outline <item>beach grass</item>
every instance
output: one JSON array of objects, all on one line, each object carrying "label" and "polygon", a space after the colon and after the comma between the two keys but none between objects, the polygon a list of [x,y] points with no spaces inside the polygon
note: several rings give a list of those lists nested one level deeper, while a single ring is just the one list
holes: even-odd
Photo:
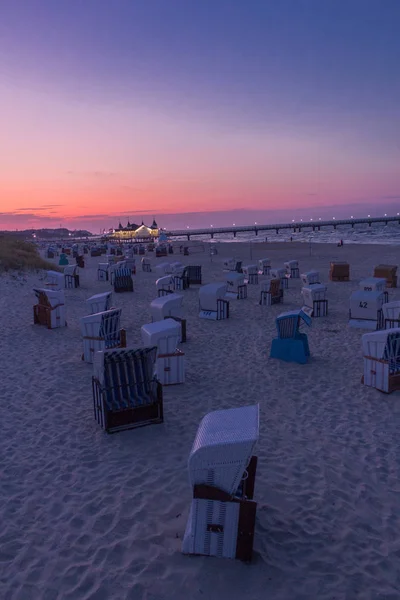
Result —
[{"label": "beach grass", "polygon": [[41,257],[37,248],[33,243],[23,241],[6,235],[0,237],[0,272],[16,270],[31,271],[43,269],[50,270],[60,270],[59,267],[45,260]]}]

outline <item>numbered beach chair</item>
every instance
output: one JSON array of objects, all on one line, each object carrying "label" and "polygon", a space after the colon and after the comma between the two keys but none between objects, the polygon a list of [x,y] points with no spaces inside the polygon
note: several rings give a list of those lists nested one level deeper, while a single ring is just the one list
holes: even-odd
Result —
[{"label": "numbered beach chair", "polygon": [[400,301],[393,301],[391,302],[387,302],[382,305],[382,310],[384,322],[384,329],[400,328]]},{"label": "numbered beach chair", "polygon": [[268,258],[263,258],[265,259],[260,259],[258,262],[259,272],[258,270],[259,275],[261,275],[270,276],[271,262],[272,261]]},{"label": "numbered beach chair", "polygon": [[266,306],[283,302],[283,297],[284,293],[281,287],[281,283],[280,279],[269,279],[262,282],[261,285],[260,300],[259,304]]},{"label": "numbered beach chair", "polygon": [[88,299],[86,301],[90,315],[107,311],[111,309],[112,296],[112,292],[106,292],[98,294],[92,296]]},{"label": "numbered beach chair", "polygon": [[56,271],[47,271],[45,284],[49,289],[56,290],[60,290],[65,288],[65,278],[64,274]]},{"label": "numbered beach chair", "polygon": [[181,327],[179,323],[173,319],[167,317],[167,319],[150,323],[142,326],[141,329],[142,343],[146,346],[157,346],[156,375],[162,385],[172,385],[184,383],[185,379],[185,370],[184,353],[178,348],[178,344],[181,338]]},{"label": "numbered beach chair", "polygon": [[62,327],[66,326],[64,290],[58,290],[35,288],[34,292],[37,298],[37,303],[33,307],[34,324],[42,325],[50,329]]},{"label": "numbered beach chair", "polygon": [[364,371],[362,381],[365,385],[369,386],[386,393],[390,393],[394,391],[400,390],[400,328],[392,329],[367,333],[362,336]]},{"label": "numbered beach chair", "polygon": [[92,387],[95,419],[107,433],[111,433],[152,424],[159,424],[163,422],[163,400],[162,387],[154,374],[157,351],[157,347],[146,347],[148,348],[115,350],[96,352],[94,362],[94,374],[92,378]]},{"label": "numbered beach chair", "polygon": [[186,319],[183,318],[183,296],[179,294],[173,293],[155,299],[151,302],[150,307],[152,322],[161,321],[165,319],[172,318],[180,324],[181,330],[181,336],[180,340],[182,343],[187,341],[187,324]]},{"label": "numbered beach chair", "polygon": [[141,260],[142,270],[144,272],[151,272],[151,262],[149,258],[145,257],[144,256]]},{"label": "numbered beach chair", "polygon": [[317,284],[320,284],[320,276],[319,272],[315,270],[312,270],[301,274],[301,279],[303,284],[306,286]]},{"label": "numbered beach chair", "polygon": [[128,268],[119,268],[114,271],[114,292],[116,293],[129,292],[133,292],[133,282],[131,270]]},{"label": "numbered beach chair", "polygon": [[202,286],[199,290],[199,306],[200,310],[199,317],[201,318],[213,320],[223,320],[229,318],[229,302],[226,298],[227,288],[227,283],[218,282],[217,283],[213,283]]},{"label": "numbered beach chair", "polygon": [[302,311],[312,317],[322,317],[328,315],[328,301],[326,298],[327,287],[322,284],[311,284],[302,288],[303,306]]},{"label": "numbered beach chair", "polygon": [[82,358],[85,362],[92,363],[96,352],[117,348],[126,348],[126,333],[124,329],[120,329],[120,325],[121,309],[112,309],[107,311],[86,316],[81,318],[81,333],[83,337],[83,354]]},{"label": "numbered beach chair", "polygon": [[387,303],[389,298],[388,292],[386,290],[386,278],[369,277],[360,281],[359,286],[360,290],[367,292],[376,291],[382,292],[385,297],[385,303]]},{"label": "numbered beach chair", "polygon": [[244,276],[244,282],[245,284],[256,285],[258,284],[258,266],[255,264],[251,265],[247,265],[242,267],[242,271]]},{"label": "numbered beach chair", "polygon": [[257,465],[257,457],[252,455],[259,436],[259,405],[213,411],[206,415],[200,423],[188,460],[189,481],[192,489],[192,499],[182,546],[182,553],[229,558],[250,561],[252,556],[257,503],[253,500]]},{"label": "numbered beach chair", "polygon": [[349,326],[353,328],[376,330],[382,329],[384,325],[382,307],[385,302],[385,294],[378,291],[369,291],[367,292],[360,290],[352,292],[350,299],[349,322]]},{"label": "numbered beach chair", "polygon": [[245,283],[245,274],[231,271],[227,273],[226,272],[225,276],[227,287],[226,297],[230,299],[247,299],[247,286]]},{"label": "numbered beach chair", "polygon": [[77,288],[80,286],[79,269],[77,265],[69,265],[64,268],[65,288]]},{"label": "numbered beach chair", "polygon": [[270,271],[270,277],[273,279],[279,279],[281,282],[281,288],[284,289],[288,289],[289,285],[288,284],[288,279],[286,276],[286,269],[284,268],[271,268]]},{"label": "numbered beach chair", "polygon": [[156,280],[156,284],[157,294],[159,297],[164,296],[168,294],[172,294],[174,291],[174,279],[172,275],[165,275]]},{"label": "numbered beach chair", "polygon": [[300,278],[298,262],[297,260],[291,260],[284,263],[285,268],[286,272],[286,277],[294,279]]},{"label": "numbered beach chair", "polygon": [[306,334],[300,332],[300,326],[303,324],[310,326],[312,321],[310,317],[301,310],[296,310],[284,313],[277,316],[276,323],[278,333],[278,337],[272,340],[270,358],[276,358],[288,362],[293,362],[301,364],[305,364],[310,356],[308,338]]}]

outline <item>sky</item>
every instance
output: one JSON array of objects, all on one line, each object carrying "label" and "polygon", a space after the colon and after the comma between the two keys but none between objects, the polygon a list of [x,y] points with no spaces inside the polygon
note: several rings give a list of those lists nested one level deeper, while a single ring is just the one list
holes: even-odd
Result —
[{"label": "sky", "polygon": [[155,216],[160,226],[170,228],[291,221],[293,217],[335,218],[400,211],[400,0],[1,0],[0,37],[0,230],[48,227],[86,228],[95,233],[128,221],[150,223]]}]

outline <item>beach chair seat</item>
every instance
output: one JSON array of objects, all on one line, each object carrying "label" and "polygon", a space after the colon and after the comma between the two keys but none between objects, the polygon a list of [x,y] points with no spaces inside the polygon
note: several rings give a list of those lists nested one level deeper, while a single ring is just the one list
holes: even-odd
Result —
[{"label": "beach chair seat", "polygon": [[311,327],[311,318],[301,310],[294,310],[279,315],[276,320],[276,324],[278,333],[278,337],[273,339],[271,345],[270,358],[274,358],[289,362],[295,362],[301,364],[306,364],[310,353],[307,335],[300,332],[300,327],[303,323]]},{"label": "beach chair seat", "polygon": [[158,321],[143,325],[141,328],[142,344],[146,346],[157,346],[156,374],[158,379],[162,385],[172,385],[184,383],[185,379],[185,362],[184,353],[178,348],[178,344],[181,338],[181,324],[174,319],[168,318],[162,321]]},{"label": "beach chair seat", "polygon": [[112,296],[112,292],[109,291],[91,296],[90,298],[86,300],[86,304],[88,305],[89,313],[90,314],[102,313],[111,309]]},{"label": "beach chair seat", "polygon": [[116,293],[129,292],[133,292],[133,283],[132,274],[130,269],[125,267],[126,268],[119,268],[114,271],[114,292]]},{"label": "beach chair seat", "polygon": [[362,381],[365,385],[386,393],[391,393],[400,389],[400,327],[367,333],[362,336],[363,355],[364,369]]},{"label": "beach chair seat", "polygon": [[385,293],[380,291],[369,291],[357,290],[352,293],[350,298],[349,321],[349,327],[356,328],[378,330],[384,328],[384,320],[382,308],[385,302]]},{"label": "beach chair seat", "polygon": [[254,448],[259,436],[259,405],[213,411],[206,415],[200,423],[188,460],[189,481],[192,489],[192,499],[182,546],[182,553],[240,559],[244,561],[250,561],[252,557],[255,521],[257,504],[253,501],[257,463],[257,457],[253,455]]},{"label": "beach chair seat", "polygon": [[52,329],[66,326],[65,309],[65,305],[64,290],[56,290],[39,288],[35,288],[34,292],[37,298],[37,304],[34,305],[33,309],[34,323]]},{"label": "beach chair seat", "polygon": [[115,432],[152,424],[158,424],[163,422],[163,398],[161,384],[154,375],[154,369],[157,352],[156,346],[137,349],[109,350],[96,352],[94,359],[94,374],[92,378],[92,385],[95,420],[109,433]]},{"label": "beach chair seat", "polygon": [[218,282],[204,285],[199,289],[199,306],[200,310],[199,317],[201,318],[213,320],[224,320],[229,318],[229,300],[226,299],[227,289],[227,282]]},{"label": "beach chair seat", "polygon": [[281,287],[281,279],[269,279],[262,282],[261,286],[260,299],[259,305],[270,306],[279,303],[283,302],[284,291]]},{"label": "beach chair seat", "polygon": [[322,317],[328,315],[328,301],[326,297],[327,288],[324,284],[310,284],[302,288],[303,306],[302,311],[312,317]]},{"label": "beach chair seat", "polygon": [[265,259],[260,259],[258,262],[258,266],[259,270],[258,271],[259,275],[270,276],[271,263],[271,259],[267,258],[263,258]]},{"label": "beach chair seat", "polygon": [[80,286],[79,269],[77,265],[69,265],[64,268],[65,288],[77,288]]},{"label": "beach chair seat", "polygon": [[121,309],[111,309],[106,311],[89,315],[81,318],[81,333],[83,337],[83,354],[82,358],[85,362],[92,363],[96,352],[117,348],[126,348],[126,333],[124,329],[120,329],[120,325]]},{"label": "beach chair seat", "polygon": [[247,284],[253,285],[257,285],[259,281],[258,278],[258,266],[255,264],[251,265],[246,265],[242,267],[242,271],[244,275],[244,283]]}]

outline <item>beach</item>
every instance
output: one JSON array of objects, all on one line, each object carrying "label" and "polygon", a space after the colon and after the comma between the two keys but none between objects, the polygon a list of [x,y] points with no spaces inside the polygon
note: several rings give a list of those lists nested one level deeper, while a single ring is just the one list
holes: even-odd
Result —
[{"label": "beach", "polygon": [[[218,255],[210,256],[208,243],[190,243],[190,256],[177,253],[164,259],[148,254],[153,264],[176,260],[188,265],[202,265],[203,284],[222,280],[224,257],[237,256],[246,265],[268,256],[276,268],[288,260],[298,259],[301,273],[315,268],[328,288],[329,316],[315,319],[307,332],[312,357],[306,366],[269,359],[270,344],[276,333],[275,319],[279,313],[301,307],[301,280],[290,280],[281,305],[259,306],[260,285],[248,285],[248,299],[231,302],[229,320],[211,321],[199,318],[198,285],[183,291],[188,342],[180,346],[186,358],[186,383],[164,388],[164,423],[107,435],[94,419],[91,380],[93,366],[81,361],[82,345],[79,320],[87,313],[86,298],[112,289],[110,283],[97,281],[97,264],[105,259],[85,256],[86,266],[80,270],[80,288],[65,290],[67,327],[51,330],[33,324],[34,287],[43,286],[43,273],[0,275],[1,372],[0,597],[4,600],[233,600],[245,598],[283,600],[398,600],[400,596],[400,448],[398,442],[400,422],[400,392],[386,395],[361,384],[363,369],[361,337],[365,330],[348,328],[349,298],[361,279],[372,275],[375,264],[399,264],[400,252],[397,246],[284,243],[217,243]],[[258,462],[254,499],[258,502],[252,564],[180,553],[191,500],[186,462],[201,418],[211,410],[260,403],[260,437],[255,450]],[[138,256],[133,293],[113,294],[113,306],[122,308],[121,326],[126,329],[128,346],[141,347],[140,326],[150,322],[149,304],[156,296],[156,273],[142,273]],[[351,281],[333,283],[328,278],[330,261],[349,261]],[[389,289],[389,300],[400,299],[398,289]]]}]

